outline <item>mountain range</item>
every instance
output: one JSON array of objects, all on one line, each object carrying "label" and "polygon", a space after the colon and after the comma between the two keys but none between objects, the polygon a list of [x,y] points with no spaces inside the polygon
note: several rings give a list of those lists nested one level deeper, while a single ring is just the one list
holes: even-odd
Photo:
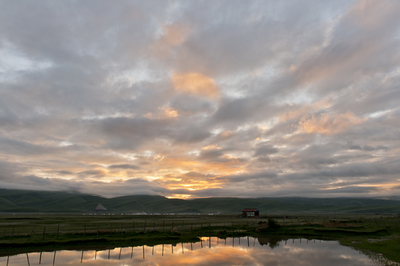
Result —
[{"label": "mountain range", "polygon": [[16,190],[0,189],[0,212],[7,213],[83,213],[94,212],[96,207],[100,203],[110,212],[121,213],[205,213],[240,214],[243,208],[259,208],[261,216],[269,214],[285,214],[294,213],[315,214],[352,213],[400,213],[400,202],[399,198],[318,198],[292,197],[237,198],[222,198],[218,197],[190,199],[169,199],[163,196],[149,195],[138,195],[124,196],[112,198],[106,198],[96,195],[83,194],[74,192]]}]

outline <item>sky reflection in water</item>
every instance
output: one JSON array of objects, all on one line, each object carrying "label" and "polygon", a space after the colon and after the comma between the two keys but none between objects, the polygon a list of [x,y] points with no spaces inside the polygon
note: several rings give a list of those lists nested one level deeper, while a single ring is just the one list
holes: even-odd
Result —
[{"label": "sky reflection in water", "polygon": [[342,246],[336,241],[322,241],[318,240],[308,241],[304,239],[287,240],[262,238],[258,239],[250,237],[220,239],[214,237],[210,238],[202,238],[203,242],[191,243],[181,243],[174,246],[170,244],[150,246],[115,248],[110,250],[94,251],[63,251],[22,254],[1,258],[0,265],[7,265],[11,266],[20,265],[74,265],[82,263],[87,266],[92,265],[206,265],[325,265],[379,265],[379,259],[372,260],[364,254],[348,247]]}]

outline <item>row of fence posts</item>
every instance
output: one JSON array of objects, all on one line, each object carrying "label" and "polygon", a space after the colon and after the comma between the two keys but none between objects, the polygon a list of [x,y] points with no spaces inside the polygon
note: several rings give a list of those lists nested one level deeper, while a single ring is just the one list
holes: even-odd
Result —
[{"label": "row of fence posts", "polygon": [[[37,226],[34,226],[32,230],[28,234],[28,240],[29,242],[36,231],[37,233]],[[16,231],[16,227],[13,225],[11,235],[11,241],[13,241],[15,236]],[[48,229],[48,226],[44,226],[41,235],[43,240],[45,240],[46,234],[46,229]],[[58,240],[60,235],[60,224],[57,224],[56,236],[56,240]],[[83,226],[83,237],[86,238],[87,231],[87,226],[86,222]],[[144,220],[143,227],[143,233],[145,233],[148,227],[147,220]],[[114,223],[110,223],[110,229],[109,233],[110,237],[114,233],[113,228]],[[96,233],[96,238],[99,238],[100,232],[100,225],[98,223]],[[162,232],[165,232],[167,225],[163,219],[162,222]],[[124,234],[125,232],[124,224],[121,222],[121,233]],[[173,230],[177,221],[172,220],[171,230]],[[182,220],[181,228],[183,232],[185,227],[185,222],[186,221]],[[192,221],[190,227],[190,231],[193,235],[194,226]],[[208,233],[211,234],[211,222],[208,222]],[[236,225],[236,228],[238,225],[231,221],[231,227],[233,231]],[[250,229],[249,220],[246,221],[248,222],[243,225],[246,226],[248,231]],[[135,232],[135,223],[136,222],[132,221],[132,232]],[[154,232],[156,228],[156,223],[154,220],[152,226]],[[223,223],[223,227],[226,232],[227,229],[227,223]],[[204,223],[200,223],[200,230],[203,230]],[[252,222],[254,228],[257,226],[254,220]],[[221,223],[217,223],[216,227],[221,226]],[[47,234],[49,234],[49,230],[47,230]],[[114,229],[116,233],[118,231]]]},{"label": "row of fence posts", "polygon": [[[370,222],[372,227],[375,223],[377,228],[386,227],[388,226],[383,219],[380,224],[377,219],[369,219],[368,221]],[[309,222],[313,222],[313,219],[309,220],[305,219],[301,222],[299,217],[287,217],[286,219],[290,219],[290,223],[293,224],[293,219],[297,220],[297,224],[301,225],[300,224]],[[56,239],[57,240],[59,239],[60,231],[60,224],[57,224]],[[37,226],[34,226],[32,230],[28,236],[28,242],[31,238],[35,231]],[[47,226],[43,226],[42,240],[45,240]],[[148,226],[146,218],[143,224],[143,233],[145,233]],[[100,230],[100,224],[97,224],[96,238],[99,238]],[[84,238],[86,238],[87,229],[87,225],[85,222],[84,226],[83,231]],[[15,233],[15,227],[13,225],[11,235],[11,241],[13,241]],[[162,220],[162,232],[165,232],[166,226],[165,220]],[[112,236],[113,232],[113,222],[110,225],[110,230],[109,235]],[[211,234],[211,222],[208,222],[208,233]],[[132,232],[135,232],[135,223],[136,222],[132,221]],[[123,223],[121,223],[121,233],[124,234],[125,232]],[[183,219],[181,225],[182,231],[184,231],[185,223]],[[247,224],[247,230],[250,230],[249,220],[246,221],[248,222],[243,225],[246,226]],[[171,230],[173,230],[175,225],[175,220],[172,220]],[[394,221],[396,228],[399,228],[397,219],[394,219]],[[190,230],[193,235],[193,221],[190,225]],[[153,232],[156,228],[156,223],[157,222],[153,221]],[[227,223],[224,222],[223,225],[225,232],[227,228]],[[235,227],[234,222],[231,222],[231,227],[233,231]],[[256,225],[254,220],[251,221],[254,229]],[[203,224],[205,223],[200,223],[200,229],[203,230]],[[285,223],[285,218],[283,216],[282,222]],[[215,226],[220,226],[220,223]],[[114,231],[117,233],[117,230]]]}]

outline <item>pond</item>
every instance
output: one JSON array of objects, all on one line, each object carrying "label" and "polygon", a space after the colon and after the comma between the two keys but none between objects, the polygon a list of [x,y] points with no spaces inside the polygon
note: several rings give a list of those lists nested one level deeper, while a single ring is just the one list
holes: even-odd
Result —
[{"label": "pond", "polygon": [[203,237],[200,242],[190,243],[180,243],[175,245],[167,244],[151,246],[122,247],[104,250],[95,250],[75,251],[65,250],[49,252],[41,252],[22,254],[6,257],[0,257],[0,265],[14,266],[21,265],[75,265],[80,264],[89,266],[93,265],[292,265],[353,265],[398,265],[378,256],[368,256],[351,248],[341,245],[336,241],[329,241],[298,239],[283,240],[279,238],[259,238],[247,237],[222,239],[215,237]]}]

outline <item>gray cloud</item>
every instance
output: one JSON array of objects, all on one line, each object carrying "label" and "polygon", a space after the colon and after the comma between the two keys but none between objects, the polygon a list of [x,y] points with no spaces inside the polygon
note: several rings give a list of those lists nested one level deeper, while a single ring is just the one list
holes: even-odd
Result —
[{"label": "gray cloud", "polygon": [[263,145],[259,148],[258,148],[253,156],[253,157],[260,156],[268,155],[278,153],[279,150],[275,148],[271,145]]},{"label": "gray cloud", "polygon": [[128,169],[135,170],[140,169],[140,167],[136,165],[130,164],[116,164],[112,165],[109,165],[108,168],[113,169]]},{"label": "gray cloud", "polygon": [[[220,1],[216,3],[173,1],[121,2],[117,5],[108,1],[23,3],[16,1],[0,1],[0,187],[28,189],[73,190],[110,196],[142,193],[166,195],[179,194],[197,197],[220,196],[356,196],[391,195],[398,192],[399,157],[400,93],[399,55],[400,4],[394,1],[283,1],[245,1]],[[199,77],[177,86],[172,77],[176,74]]]}]

